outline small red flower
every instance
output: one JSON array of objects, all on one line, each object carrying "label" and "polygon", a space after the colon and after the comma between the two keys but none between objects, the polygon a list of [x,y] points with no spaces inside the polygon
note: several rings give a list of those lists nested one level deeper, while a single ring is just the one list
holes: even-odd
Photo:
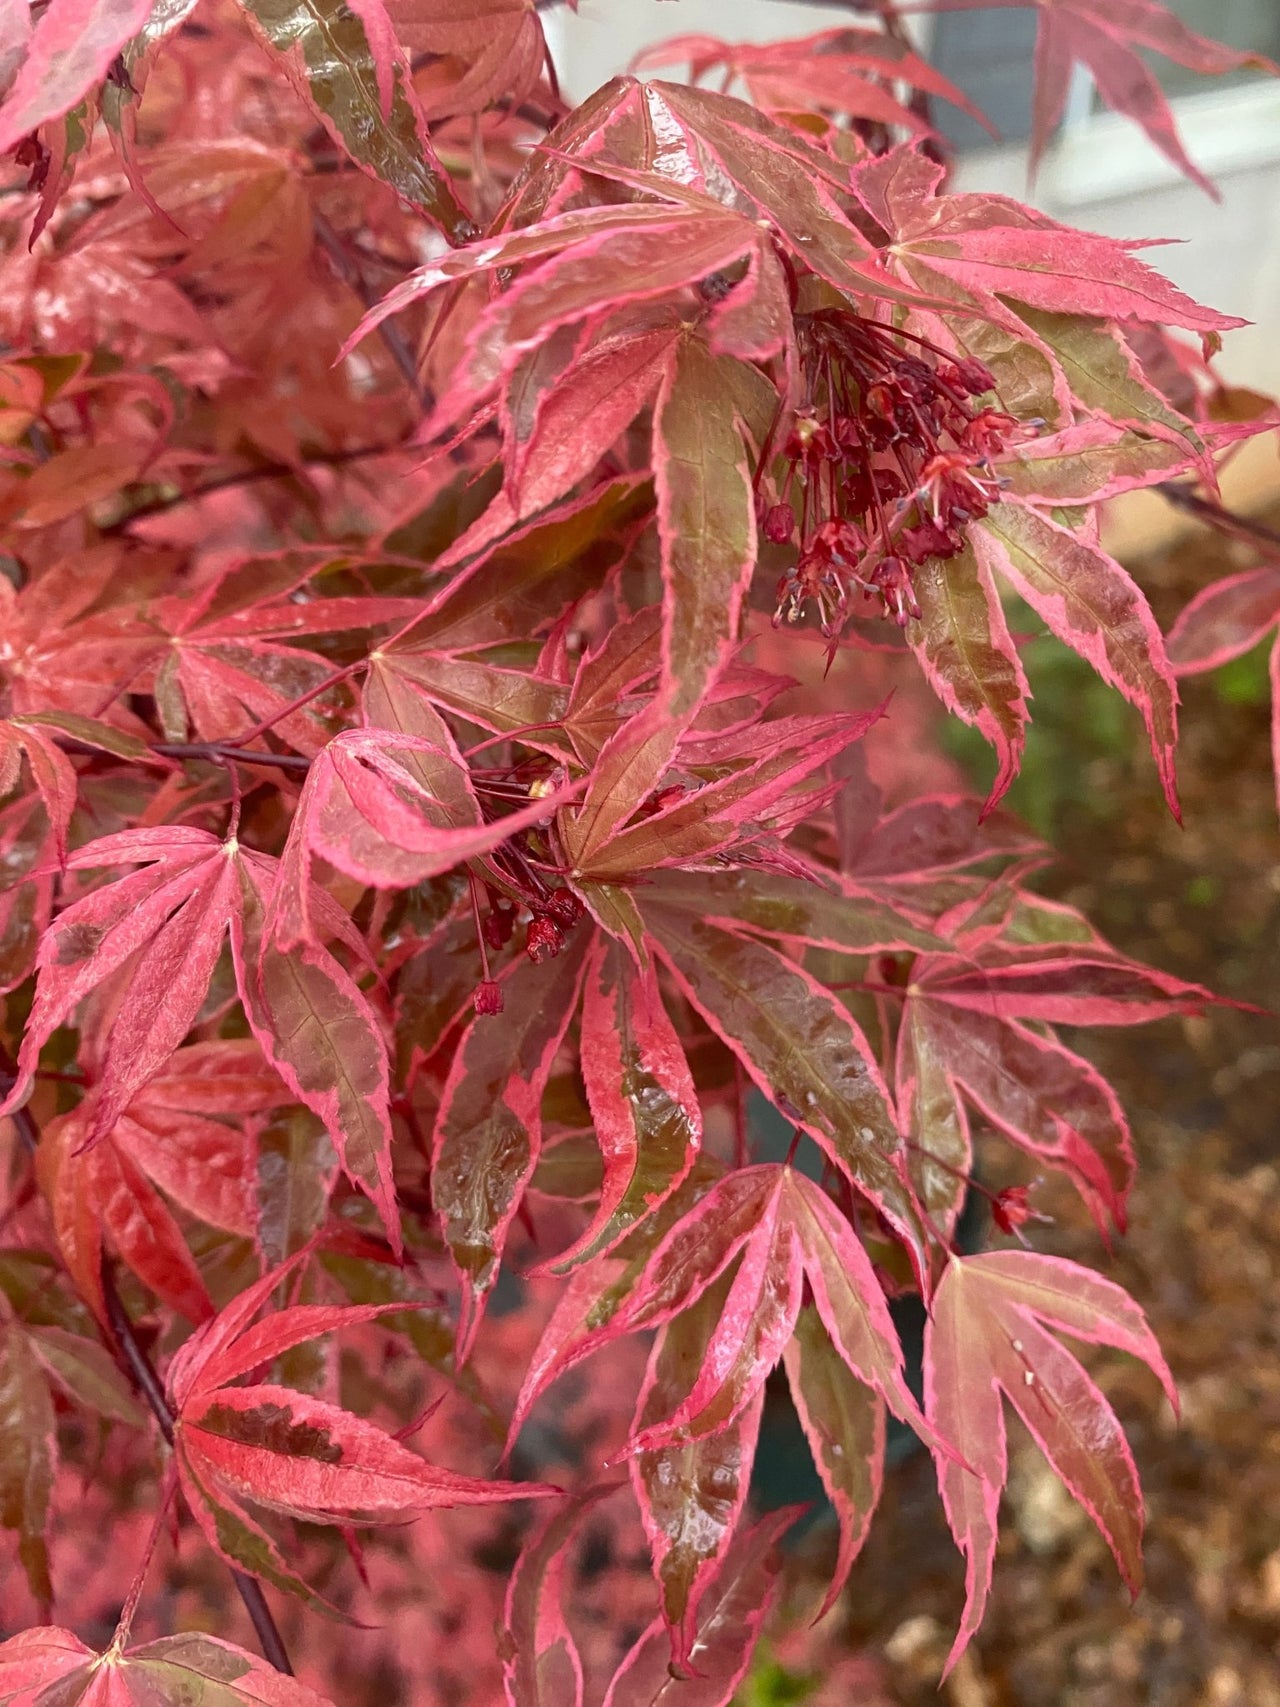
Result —
[{"label": "small red flower", "polygon": [[1051,1218],[1030,1207],[1029,1198],[1030,1187],[1022,1185],[1002,1189],[990,1199],[992,1217],[1000,1231],[1019,1238],[1025,1244],[1019,1229],[1030,1221],[1048,1222]]},{"label": "small red flower", "polygon": [[560,953],[564,945],[563,931],[553,918],[544,915],[535,917],[530,921],[526,935],[526,952],[531,960],[538,963],[551,959]]}]

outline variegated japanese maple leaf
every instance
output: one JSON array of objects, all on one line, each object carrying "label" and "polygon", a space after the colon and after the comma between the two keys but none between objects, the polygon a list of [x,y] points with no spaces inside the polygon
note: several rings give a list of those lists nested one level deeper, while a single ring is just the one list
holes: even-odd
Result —
[{"label": "variegated japanese maple leaf", "polygon": [[1182,172],[1216,198],[1217,189],[1186,154],[1169,103],[1147,58],[1152,52],[1208,77],[1246,68],[1275,74],[1277,66],[1259,53],[1238,51],[1194,32],[1161,0],[996,0],[913,0],[911,10],[952,11],[1033,6],[1039,10],[1035,51],[1035,92],[1030,156],[1033,173],[1064,114],[1073,71],[1078,64],[1088,70],[1102,100],[1115,111],[1137,122],[1151,140]]},{"label": "variegated japanese maple leaf", "polygon": [[[238,991],[266,1056],[298,1098],[314,1108],[339,1138],[345,1165],[379,1203],[390,1228],[394,1216],[387,1151],[385,1050],[371,1006],[334,955],[314,941],[303,954],[287,955],[262,934],[277,862],[196,828],[173,826],[102,837],[68,856],[71,872],[131,864],[142,869],[93,890],[61,911],[41,942],[37,991],[18,1057],[18,1074],[2,1106],[6,1112],[28,1096],[43,1043],[106,980],[127,966],[128,998],[118,1002],[104,1034],[80,1143],[92,1144],[106,1135],[187,1037],[200,1013],[225,938],[230,934]],[[358,957],[365,950],[349,921],[325,895],[316,897],[327,927]],[[331,1029],[340,1016],[345,1030],[341,1048]]]},{"label": "variegated japanese maple leaf", "polygon": [[1156,1369],[1173,1399],[1172,1383],[1139,1310],[1119,1289],[1088,1274],[1073,1292],[1074,1265],[1014,1250],[947,1262],[933,1305],[926,1357],[927,1419],[904,1384],[902,1352],[874,1266],[848,1219],[821,1187],[788,1166],[759,1167],[689,1182],[679,1219],[637,1232],[612,1261],[597,1259],[578,1272],[548,1325],[516,1407],[513,1435],[546,1386],[598,1347],[638,1327],[659,1327],[629,1444],[633,1485],[648,1535],[677,1671],[689,1671],[702,1598],[717,1580],[743,1510],[759,1428],[764,1380],[781,1357],[819,1474],[840,1522],[840,1547],[826,1605],[836,1598],[866,1535],[882,1485],[886,1408],[923,1433],[935,1456],[953,1533],[970,1563],[970,1605],[954,1652],[957,1657],[976,1626],[990,1573],[994,1507],[1006,1478],[1002,1423],[987,1414],[999,1384],[1019,1410],[1067,1486],[1099,1523],[1132,1586],[1138,1581],[1141,1501],[1131,1458],[1105,1398],[1034,1320],[1036,1315],[1081,1337],[1136,1352]]},{"label": "variegated japanese maple leaf", "polygon": [[806,113],[815,109],[919,133],[931,129],[917,102],[907,107],[894,96],[895,84],[905,83],[922,96],[939,96],[996,132],[964,93],[906,44],[899,35],[876,29],[837,29],[791,41],[731,44],[706,36],[676,36],[637,56],[635,69],[687,62],[695,83],[719,72],[726,84],[741,79],[756,107],[779,115]]},{"label": "variegated japanese maple leaf", "polygon": [[[476,231],[430,142],[426,115],[414,87],[406,44],[397,34],[383,0],[362,0],[356,9],[342,9],[332,0],[245,0],[245,19],[264,44],[278,54],[278,65],[354,164],[387,184],[457,242]],[[3,70],[12,80],[0,108],[0,152],[7,152],[46,125],[72,115],[54,145],[60,155],[75,151],[75,119],[83,136],[89,102],[99,102],[114,131],[123,130],[120,95],[134,97],[156,52],[193,6],[136,0],[106,7],[91,0],[53,0],[32,29],[15,32]],[[49,169],[51,150],[42,143],[45,172]],[[494,68],[507,69],[500,55]]]},{"label": "variegated japanese maple leaf", "polygon": [[147,748],[135,737],[73,712],[47,710],[16,715],[0,722],[0,818],[0,836],[4,873],[0,883],[0,993],[16,988],[31,973],[39,939],[52,917],[55,874],[64,865],[79,786],[75,768],[58,739],[70,740],[82,748],[144,763],[150,758]]},{"label": "variegated japanese maple leaf", "polygon": [[[784,1508],[769,1515],[739,1537],[699,1604],[696,1637],[696,1673],[672,1673],[669,1639],[662,1618],[655,1618],[633,1643],[609,1683],[603,1707],[655,1707],[676,1690],[697,1692],[688,1698],[715,1705],[729,1702],[746,1674],[756,1642],[779,1595],[782,1565],[778,1543],[799,1514],[799,1508]],[[502,1635],[506,1700],[515,1704],[564,1703],[581,1707],[585,1696],[582,1661],[574,1631],[567,1618],[563,1581],[571,1552],[593,1507],[617,1486],[601,1483],[547,1520],[525,1550],[510,1580]]]},{"label": "variegated japanese maple leaf", "polygon": [[229,566],[192,599],[172,598],[154,601],[152,616],[167,636],[148,672],[165,735],[171,740],[243,741],[263,724],[294,749],[314,757],[340,726],[340,687],[331,685],[335,672],[329,661],[297,644],[298,640],[403,622],[417,609],[412,600],[307,597],[308,582],[330,561],[329,553],[286,552],[273,557],[255,557]]},{"label": "variegated japanese maple leaf", "polygon": [[1271,648],[1269,668],[1272,700],[1272,745],[1278,809],[1280,805],[1280,562],[1269,560],[1218,581],[1201,590],[1181,613],[1168,636],[1168,651],[1177,675],[1191,675],[1217,668],[1255,648],[1275,629],[1277,638]]},{"label": "variegated japanese maple leaf", "polygon": [[1106,1397],[1072,1355],[1047,1330],[1051,1327],[1076,1339],[1128,1351],[1154,1370],[1175,1410],[1178,1398],[1172,1376],[1141,1312],[1119,1287],[1068,1262],[1028,1251],[1003,1250],[951,1261],[939,1286],[926,1330],[925,1365],[926,1410],[932,1424],[955,1445],[954,1458],[937,1457],[940,1487],[951,1531],[966,1557],[966,1608],[947,1669],[954,1665],[980,1622],[993,1567],[996,1512],[1007,1474],[1003,1399],[1008,1399],[1064,1484],[1097,1524],[1135,1596],[1141,1585],[1142,1497],[1131,1452]]},{"label": "variegated japanese maple leaf", "polygon": [[[7,578],[0,577],[0,621],[3,625],[4,694],[6,715],[66,712],[85,717],[108,716],[115,726],[136,731],[136,721],[115,701],[155,645],[154,632],[134,603],[121,595],[122,546],[105,541],[91,550],[55,561],[38,578],[17,591]],[[55,522],[78,510],[86,500],[82,487],[78,491],[74,469],[64,475],[72,494],[65,509],[49,519]],[[118,470],[112,478],[113,489],[122,482]]]},{"label": "variegated japanese maple leaf", "polygon": [[298,1345],[335,1330],[405,1309],[404,1302],[343,1306],[301,1303],[254,1320],[302,1258],[295,1258],[263,1275],[188,1339],[170,1364],[167,1376],[175,1460],[181,1492],[211,1546],[231,1563],[316,1602],[319,1598],[291,1565],[261,1521],[264,1512],[322,1525],[368,1525],[444,1507],[552,1494],[552,1487],[480,1480],[431,1465],[383,1430],[333,1404],[270,1381],[243,1381]]},{"label": "variegated japanese maple leaf", "polygon": [[834,1601],[856,1556],[880,1493],[886,1407],[921,1430],[945,1456],[951,1448],[931,1432],[904,1381],[902,1350],[871,1260],[845,1215],[816,1183],[786,1166],[769,1165],[716,1176],[701,1168],[655,1224],[639,1229],[617,1254],[628,1261],[595,1259],[576,1274],[547,1328],[517,1404],[513,1435],[547,1384],[598,1347],[637,1328],[658,1327],[630,1441],[632,1481],[649,1539],[676,1668],[688,1675],[703,1601],[721,1574],[742,1514],[759,1430],[765,1379],[782,1358],[825,1486],[840,1518],[841,1550],[826,1604]]},{"label": "variegated japanese maple leaf", "polygon": [[[765,1378],[783,1356],[818,1467],[840,1518],[842,1544],[826,1605],[838,1595],[862,1539],[879,1491],[884,1407],[926,1434],[930,1433],[904,1381],[902,1351],[870,1259],[848,1222],[819,1186],[786,1166],[736,1172],[717,1184],[659,1245],[606,1333],[667,1324],[654,1345],[631,1442],[633,1482],[650,1541],[677,1668],[690,1669],[699,1599],[731,1543],[745,1499],[759,1426]],[[823,1448],[824,1439],[842,1445],[839,1455]]]},{"label": "variegated japanese maple leaf", "polygon": [[[631,1441],[634,1474],[678,1663],[687,1664],[698,1595],[713,1579],[742,1511],[759,1425],[762,1382],[781,1356],[822,1478],[841,1520],[841,1548],[830,1595],[837,1595],[879,1501],[885,1405],[910,1422],[914,1404],[888,1372],[900,1368],[891,1328],[877,1342],[889,1363],[867,1364],[867,1322],[887,1324],[879,1282],[840,1202],[857,1208],[845,1182],[837,1200],[787,1167],[722,1173],[704,1157],[657,1209],[612,1247],[571,1251],[579,1264],[533,1358],[512,1422],[512,1439],[546,1387],[594,1349],[637,1327],[660,1327]],[[892,1226],[892,1203],[906,1200],[924,1228],[945,1246],[972,1178],[967,1107],[1042,1164],[1068,1172],[1096,1215],[1122,1221],[1134,1163],[1128,1127],[1113,1092],[1091,1064],[1059,1042],[1047,1024],[1126,1024],[1201,1009],[1209,994],[1117,955],[1073,910],[990,881],[935,923],[950,948],[897,962],[881,1025],[898,1033],[894,1100],[906,1141],[889,1139],[877,1159],[899,1159],[897,1195],[845,1173]],[[658,944],[669,963],[700,1007],[732,1049],[728,1024],[745,1018],[744,991],[758,985],[782,1016],[797,1011],[750,960],[748,929],[781,911],[751,905],[738,873],[720,891],[739,900],[719,942],[688,913]],[[838,1152],[811,1117],[801,1082],[773,1079],[771,1095],[838,1163]],[[932,1441],[948,1485],[968,1497],[967,1450],[954,1431]],[[838,950],[837,907],[827,898],[828,930],[794,917],[787,933]],[[995,1198],[994,1216],[1010,1232],[1025,1218],[1026,1188]],[[1064,1465],[1049,1453],[1076,1495],[1095,1511],[1082,1463]],[[1128,1529],[1108,1531],[1130,1573],[1136,1545]],[[738,997],[717,1010],[705,1003],[732,976]],[[1117,1511],[1132,1483],[1132,1466],[1111,1497]],[[792,1023],[790,1045],[798,1054],[807,1033]],[[978,1331],[977,1318],[954,1324],[957,1335]],[[928,826],[942,852],[945,822]]]},{"label": "variegated japanese maple leaf", "polygon": [[[503,99],[517,106],[536,86],[546,58],[546,47],[537,10],[525,0],[387,0],[388,36],[401,44],[419,68],[414,85],[427,119],[435,121],[452,115],[479,113]],[[371,5],[361,11],[367,25],[376,14]]]},{"label": "variegated japanese maple leaf", "polygon": [[212,1635],[191,1633],[163,1637],[129,1648],[121,1636],[102,1654],[88,1647],[69,1630],[48,1626],[21,1632],[0,1645],[0,1697],[8,1707],[50,1707],[69,1696],[89,1707],[172,1707],[190,1700],[194,1688],[206,1699],[216,1699],[236,1707],[330,1707],[326,1698],[241,1648]]},{"label": "variegated japanese maple leaf", "polygon": [[37,1165],[66,1269],[104,1326],[110,1329],[101,1274],[107,1246],[162,1300],[195,1324],[215,1313],[206,1285],[167,1200],[208,1225],[247,1239],[257,1233],[257,1146],[246,1118],[282,1106],[291,1095],[279,1076],[268,1068],[256,1041],[225,1039],[190,1044],[174,1053],[133,1097],[113,1123],[94,1140],[93,1068],[97,1052],[87,1026],[78,1062],[89,1074],[90,1095],[74,1112],[51,1119],[43,1131]]},{"label": "variegated japanese maple leaf", "polygon": [[[130,864],[145,868],[92,891],[63,909],[42,940],[35,1001],[18,1056],[18,1072],[0,1111],[19,1106],[29,1093],[42,1045],[89,995],[121,971],[137,994],[116,1002],[102,1038],[89,1097],[78,1115],[77,1145],[93,1145],[107,1134],[196,1025],[225,937],[230,936],[236,984],[248,1023],[287,1088],[324,1120],[338,1145],[345,1170],[375,1201],[394,1244],[400,1242],[390,1170],[389,1060],[384,1032],[374,1007],[327,944],[336,940],[359,967],[369,962],[368,950],[349,918],[310,878],[309,859],[318,852],[366,882],[413,884],[487,849],[547,815],[562,797],[553,793],[494,825],[484,823],[464,768],[453,752],[396,732],[351,730],[331,740],[311,768],[281,862],[189,826],[123,832],[88,843],[68,856],[69,871]],[[381,824],[373,855],[368,839]]]},{"label": "variegated japanese maple leaf", "polygon": [[1200,1012],[1213,998],[1208,991],[1132,961],[1103,941],[1076,910],[1011,887],[995,886],[979,903],[964,901],[936,921],[935,929],[950,945],[943,955],[921,955],[884,995],[902,997],[897,1036],[896,1087],[902,1121],[913,1142],[911,1169],[929,1213],[946,1229],[954,1226],[972,1164],[969,1109],[1036,1160],[1070,1176],[1103,1231],[1109,1219],[1122,1231],[1135,1166],[1129,1125],[1113,1089],[1089,1061],[1062,1043],[1052,1028],[1142,1024],[1164,1016]]}]

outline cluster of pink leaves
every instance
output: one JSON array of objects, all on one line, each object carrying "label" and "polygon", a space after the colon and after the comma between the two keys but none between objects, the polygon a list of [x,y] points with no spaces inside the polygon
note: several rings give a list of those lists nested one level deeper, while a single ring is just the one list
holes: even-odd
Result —
[{"label": "cluster of pink leaves", "polygon": [[[156,1342],[167,1390],[151,1394],[182,1500],[212,1552],[238,1571],[324,1606],[282,1537],[290,1521],[354,1534],[440,1507],[552,1498],[556,1486],[445,1470],[407,1444],[420,1375],[514,1447],[553,1381],[653,1334],[630,1425],[625,1384],[510,1573],[501,1661],[512,1707],[581,1701],[727,1703],[779,1590],[777,1544],[794,1514],[746,1517],[766,1378],[781,1363],[840,1529],[827,1606],[846,1582],[881,1492],[887,1411],[927,1441],[968,1578],[957,1656],[979,1623],[992,1571],[1008,1399],[1106,1537],[1131,1588],[1140,1582],[1141,1501],[1133,1461],[1107,1400],[1054,1333],[1136,1354],[1173,1385],[1137,1306],[1101,1277],[1022,1247],[959,1257],[952,1241],[974,1168],[973,1123],[1073,1181],[1099,1226],[1123,1229],[1134,1147],[1112,1087],[1054,1029],[1198,1012],[1208,993],[1138,965],[1028,886],[1044,852],[994,808],[1018,769],[1031,697],[1002,586],[1140,710],[1173,809],[1177,668],[1208,667],[1275,624],[1275,570],[1250,570],[1201,595],[1165,646],[1140,586],[1099,544],[1098,504],[1181,474],[1213,485],[1217,455],[1262,425],[1170,399],[1136,354],[1171,327],[1212,342],[1234,322],[1189,300],[1118,242],[1073,231],[1005,197],[947,193],[928,101],[967,101],[906,46],[898,20],[759,50],[685,38],[666,54],[741,81],[755,105],[696,87],[620,78],[568,113],[547,73],[539,18],[522,0],[251,0],[241,8],[52,0],[33,28],[19,7],[0,42],[0,148],[18,150],[0,277],[0,532],[0,975],[9,1203],[0,1260],[0,1497],[32,1595],[49,1609],[48,1516],[63,1418],[79,1407],[142,1438],[135,1334]],[[860,743],[886,707],[832,704],[813,635],[772,637],[808,688],[752,658],[791,546],[770,536],[792,441],[812,483],[862,481],[883,536],[832,569],[872,593],[873,560],[909,522],[960,528],[962,548],[917,562],[899,629],[860,609],[831,645],[887,651],[994,746],[998,775],[987,803],[935,795],[888,811],[860,773]],[[239,1649],[195,1636],[129,1646],[130,1611],[104,1657],[54,1627],[0,1646],[0,1700],[173,1700],[196,1688],[283,1707],[316,1698]],[[1235,63],[1149,1],[1041,0],[1036,152],[1056,120],[1072,59],[1181,162],[1173,126],[1135,49],[1154,47],[1207,72]],[[565,1586],[576,1548],[629,1484],[661,1601],[627,1653],[585,1667]],[[895,435],[920,430],[920,372],[936,398],[960,375],[1000,431],[928,464],[920,486],[889,498]],[[521,1384],[504,1407],[478,1376],[503,1267],[557,1289]],[[865,388],[851,417],[804,331],[816,315],[902,353],[896,394]],[[750,1156],[749,1086],[818,1147],[821,1177]],[[911,1392],[887,1297],[914,1288],[930,1305],[923,1406]],[[403,1348],[388,1385],[334,1357],[331,1335],[376,1323]],[[1028,1219],[1030,1180],[994,1205],[1006,1232]],[[368,1421],[370,1387],[398,1416],[395,1431]]]}]

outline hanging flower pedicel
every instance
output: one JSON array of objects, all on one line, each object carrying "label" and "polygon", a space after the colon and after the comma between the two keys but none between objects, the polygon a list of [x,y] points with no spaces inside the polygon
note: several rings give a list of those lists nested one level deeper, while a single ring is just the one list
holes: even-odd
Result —
[{"label": "hanging flower pedicel", "polygon": [[[779,502],[762,507],[761,530],[774,545],[796,538],[798,559],[779,581],[775,623],[798,621],[812,603],[824,637],[836,638],[850,614],[851,593],[861,587],[865,599],[878,599],[899,627],[921,616],[913,588],[913,570],[930,557],[951,558],[963,548],[965,527],[1000,500],[1000,485],[991,467],[1019,423],[991,406],[974,411],[971,400],[995,391],[995,378],[981,362],[968,358],[954,362],[934,346],[842,309],[796,316],[796,332],[811,404],[792,424],[781,454],[786,467]],[[903,350],[901,338],[909,337],[915,349]]]}]

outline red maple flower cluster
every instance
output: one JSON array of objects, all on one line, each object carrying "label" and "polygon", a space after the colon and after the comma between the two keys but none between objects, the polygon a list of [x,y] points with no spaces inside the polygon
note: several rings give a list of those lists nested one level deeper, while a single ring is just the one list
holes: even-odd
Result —
[{"label": "red maple flower cluster", "polygon": [[[950,558],[962,550],[964,526],[985,514],[1001,493],[991,466],[1016,420],[993,408],[972,409],[971,400],[993,392],[996,380],[983,363],[971,358],[956,360],[914,336],[912,352],[903,351],[898,332],[846,310],[826,309],[796,318],[797,336],[810,402],[794,421],[781,453],[787,466],[779,502],[762,508],[761,530],[772,544],[798,540],[798,558],[779,583],[775,623],[797,621],[812,601],[824,636],[834,638],[847,621],[851,591],[860,586],[866,599],[877,598],[900,627],[920,615],[912,584],[912,569],[931,557]],[[799,488],[799,523],[792,494]]]},{"label": "red maple flower cluster", "polygon": [[[473,902],[484,975],[474,994],[475,1010],[481,1015],[502,1013],[504,1005],[501,986],[489,976],[487,949],[501,950],[511,941],[521,914],[525,914],[525,952],[535,964],[554,958],[564,949],[566,937],[583,915],[583,904],[570,889],[546,882],[546,847],[529,831],[516,832],[487,858],[484,885],[472,884]],[[491,819],[501,815],[494,808],[502,802],[528,798],[528,784],[513,779],[508,773],[492,773],[483,785],[486,798],[481,805]],[[479,892],[482,886],[487,909],[481,916]]]}]

